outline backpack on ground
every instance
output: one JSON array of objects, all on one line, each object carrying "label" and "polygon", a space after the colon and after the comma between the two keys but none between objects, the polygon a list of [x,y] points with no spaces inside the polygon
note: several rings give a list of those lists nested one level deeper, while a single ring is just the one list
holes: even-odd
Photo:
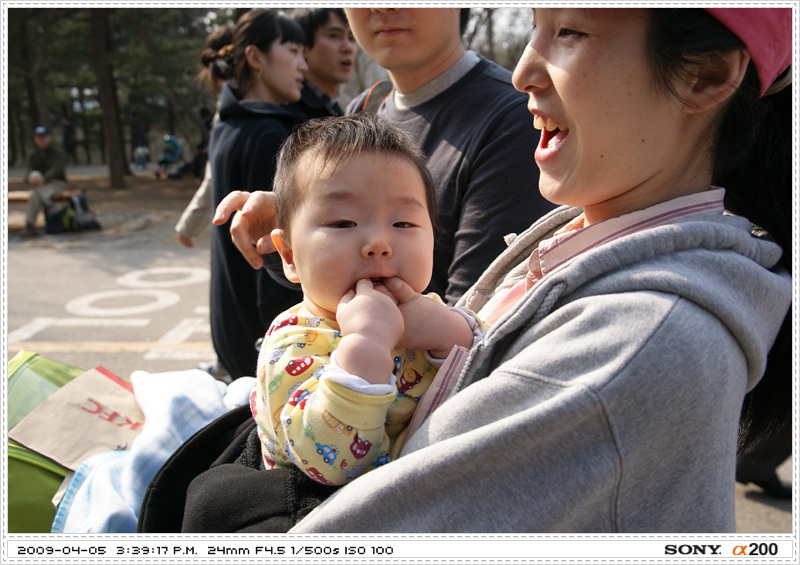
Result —
[{"label": "backpack on ground", "polygon": [[88,204],[85,194],[79,193],[69,196],[69,203],[59,208],[52,206],[47,207],[45,231],[50,234],[67,232],[71,231],[94,230],[99,230],[101,227],[90,210]]}]

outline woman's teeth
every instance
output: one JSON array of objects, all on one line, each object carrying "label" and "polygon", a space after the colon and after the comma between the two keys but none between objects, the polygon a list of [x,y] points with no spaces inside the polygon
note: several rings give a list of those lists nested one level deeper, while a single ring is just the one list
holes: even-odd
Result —
[{"label": "woman's teeth", "polygon": [[557,129],[564,131],[569,130],[566,126],[554,120],[548,118],[546,119],[540,115],[536,114],[538,115],[534,115],[534,120],[533,125],[535,129],[541,130],[545,130],[549,132],[555,131]]}]

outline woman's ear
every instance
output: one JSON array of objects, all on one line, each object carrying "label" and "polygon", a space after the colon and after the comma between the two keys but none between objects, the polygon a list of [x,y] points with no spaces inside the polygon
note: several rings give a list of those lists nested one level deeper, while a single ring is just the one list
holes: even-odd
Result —
[{"label": "woman's ear", "polygon": [[254,45],[248,45],[244,51],[245,57],[248,64],[253,70],[254,72],[259,73],[262,67],[262,62],[259,56],[263,53]]},{"label": "woman's ear", "polygon": [[685,111],[689,113],[699,113],[707,111],[727,101],[737,90],[744,78],[750,59],[749,53],[744,49],[738,49],[722,53],[707,61],[700,62],[695,65],[695,73],[688,86],[685,107]]},{"label": "woman's ear", "polygon": [[291,282],[298,283],[300,282],[296,266],[294,262],[292,249],[283,229],[275,228],[271,233],[271,238],[282,260],[284,273],[287,279]]}]

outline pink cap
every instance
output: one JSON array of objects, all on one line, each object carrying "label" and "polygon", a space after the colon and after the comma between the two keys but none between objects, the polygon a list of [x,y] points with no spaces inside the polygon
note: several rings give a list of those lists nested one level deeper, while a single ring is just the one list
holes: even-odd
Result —
[{"label": "pink cap", "polygon": [[792,8],[706,8],[706,11],[732,31],[745,45],[756,67],[760,81],[760,95],[763,95],[776,78],[789,66],[792,56]]}]

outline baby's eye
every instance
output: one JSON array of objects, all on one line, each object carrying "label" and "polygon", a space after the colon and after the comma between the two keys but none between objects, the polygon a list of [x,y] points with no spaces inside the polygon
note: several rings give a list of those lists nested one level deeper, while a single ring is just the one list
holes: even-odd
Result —
[{"label": "baby's eye", "polygon": [[398,228],[409,228],[417,226],[414,223],[405,221],[401,221],[400,222],[396,222],[392,225]]},{"label": "baby's eye", "polygon": [[342,229],[347,228],[351,228],[356,226],[355,222],[348,220],[338,220],[328,224],[329,226]]}]

